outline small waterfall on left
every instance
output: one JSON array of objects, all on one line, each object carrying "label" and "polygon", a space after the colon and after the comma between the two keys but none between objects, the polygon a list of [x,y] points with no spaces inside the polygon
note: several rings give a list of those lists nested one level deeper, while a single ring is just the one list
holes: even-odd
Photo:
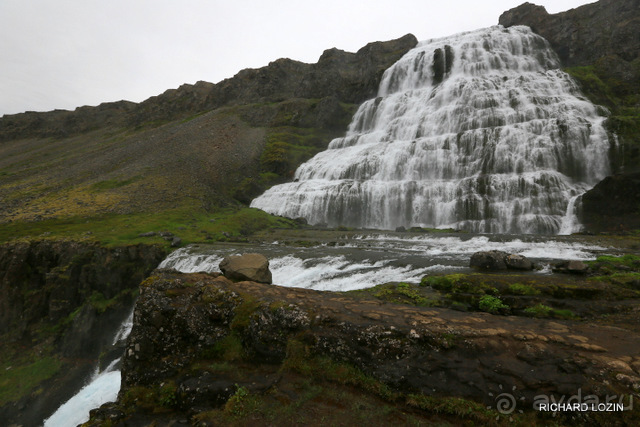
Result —
[{"label": "small waterfall on left", "polygon": [[[93,374],[86,385],[74,396],[58,408],[59,409],[43,422],[45,427],[74,427],[89,420],[89,411],[107,402],[115,401],[119,392],[121,383],[121,373],[119,369],[121,357],[117,357],[102,370],[97,366]],[[124,348],[124,344],[131,331],[133,324],[133,309],[130,314],[122,324],[113,338],[112,347],[117,348]]]}]

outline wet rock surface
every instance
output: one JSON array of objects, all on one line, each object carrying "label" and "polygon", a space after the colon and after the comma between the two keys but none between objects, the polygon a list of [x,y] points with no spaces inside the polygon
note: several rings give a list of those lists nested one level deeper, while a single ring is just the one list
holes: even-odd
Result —
[{"label": "wet rock surface", "polygon": [[[517,390],[524,408],[530,408],[535,397],[540,395],[557,396],[575,394],[578,389],[584,394],[632,393],[640,384],[640,336],[637,332],[604,325],[557,319],[542,319],[463,312],[440,307],[424,307],[385,302],[371,296],[357,297],[351,294],[324,292],[247,282],[235,283],[218,274],[181,274],[167,270],[159,270],[143,283],[134,316],[134,327],[128,342],[122,372],[123,384],[118,402],[106,405],[101,411],[121,410],[125,415],[122,419],[154,419],[153,413],[131,403],[132,395],[141,387],[161,390],[171,383],[177,400],[170,405],[170,419],[197,419],[198,415],[222,406],[228,409],[240,391],[264,396],[286,386],[287,368],[304,360],[319,357],[357,369],[397,393],[436,397],[457,396],[485,405],[493,404],[492,397],[502,389]],[[241,372],[228,367],[231,360],[239,365]]]}]

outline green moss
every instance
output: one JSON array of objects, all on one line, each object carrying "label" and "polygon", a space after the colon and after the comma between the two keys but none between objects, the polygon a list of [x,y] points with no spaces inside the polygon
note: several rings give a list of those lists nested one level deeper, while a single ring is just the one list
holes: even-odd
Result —
[{"label": "green moss", "polygon": [[528,296],[540,294],[540,291],[528,285],[518,283],[514,283],[509,285],[508,292],[515,295],[528,295]]},{"label": "green moss", "polygon": [[255,313],[257,309],[261,306],[261,302],[254,297],[249,295],[241,295],[243,299],[242,303],[235,309],[235,315],[230,326],[232,331],[234,331],[240,334],[250,325],[251,318]]},{"label": "green moss", "polygon": [[524,310],[525,313],[534,317],[549,317],[551,313],[553,310],[552,308],[543,304],[538,304],[536,305],[528,308]]},{"label": "green moss", "polygon": [[13,364],[20,361],[12,358],[12,362],[4,361],[0,366],[0,407],[9,402],[18,400],[34,390],[40,383],[52,377],[60,371],[62,364],[57,358],[47,356],[34,361],[16,365]]},{"label": "green moss", "polygon": [[609,255],[600,256],[594,261],[587,262],[591,267],[595,269],[609,268],[616,269],[625,268],[632,269],[640,271],[640,256],[632,254],[627,254],[618,257],[614,256],[607,256]]},{"label": "green moss", "polygon": [[596,276],[589,278],[590,281],[596,281],[607,282],[616,285],[632,288],[640,289],[640,272],[616,272],[608,275]]},{"label": "green moss", "polygon": [[527,308],[523,312],[528,315],[539,318],[552,318],[569,319],[573,319],[577,317],[571,310],[564,309],[558,310],[543,304],[537,304],[537,305]]},{"label": "green moss", "polygon": [[493,425],[501,416],[498,412],[487,408],[486,406],[476,402],[461,398],[451,397],[441,397],[429,396],[422,394],[410,394],[407,398],[407,403],[412,406],[434,413],[454,416],[461,419],[465,419],[485,425]]},{"label": "green moss", "polygon": [[396,400],[399,396],[396,392],[392,391],[388,386],[363,372],[359,369],[349,364],[336,362],[327,357],[315,355],[310,348],[302,342],[292,339],[287,342],[287,355],[281,368],[285,371],[292,371],[300,374],[306,377],[334,382],[343,385],[353,386],[387,400],[391,401]]},{"label": "green moss", "polygon": [[422,279],[421,286],[429,286],[440,291],[449,292],[454,290],[459,291],[466,291],[470,289],[472,285],[466,278],[466,275],[462,274],[449,274],[451,275],[437,276],[427,276]]},{"label": "green moss", "polygon": [[228,362],[241,360],[245,357],[245,353],[241,338],[236,332],[232,332],[218,341],[210,348],[202,351],[200,356],[209,359],[221,359]]},{"label": "green moss", "polygon": [[123,407],[132,409],[138,407],[151,412],[165,412],[174,408],[177,403],[176,393],[177,389],[175,382],[171,379],[160,384],[145,386],[139,386],[129,387],[125,393],[121,396],[121,402]]},{"label": "green moss", "polygon": [[101,314],[118,303],[120,301],[125,298],[132,298],[135,296],[134,292],[138,292],[133,290],[124,290],[115,296],[115,297],[108,299],[99,291],[95,291],[89,296],[88,301],[91,305],[97,312]]},{"label": "green moss", "polygon": [[350,291],[348,293],[355,296],[362,296],[371,295],[376,298],[388,302],[400,304],[409,304],[419,306],[433,306],[438,305],[438,301],[435,299],[426,295],[420,287],[407,283],[388,283],[365,289]]}]

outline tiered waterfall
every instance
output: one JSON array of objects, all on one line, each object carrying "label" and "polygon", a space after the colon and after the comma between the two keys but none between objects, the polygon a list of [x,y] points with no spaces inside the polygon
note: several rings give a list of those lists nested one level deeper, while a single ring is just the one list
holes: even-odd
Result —
[{"label": "tiered waterfall", "polygon": [[574,231],[573,210],[576,198],[609,173],[608,153],[611,146],[596,107],[582,97],[576,83],[560,69],[559,61],[547,42],[526,27],[495,27],[422,42],[384,73],[377,97],[362,104],[354,116],[345,137],[333,140],[327,149],[298,168],[294,182],[275,186],[253,201],[252,206],[278,215],[307,218],[308,222],[392,230],[398,226],[451,227],[477,232],[504,233],[556,233]]}]

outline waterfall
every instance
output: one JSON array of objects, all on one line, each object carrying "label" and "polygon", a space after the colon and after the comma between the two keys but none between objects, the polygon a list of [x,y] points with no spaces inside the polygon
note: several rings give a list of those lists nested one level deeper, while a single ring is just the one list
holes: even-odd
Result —
[{"label": "waterfall", "polygon": [[[73,427],[84,423],[90,419],[89,411],[100,406],[104,403],[116,400],[121,384],[121,374],[119,367],[121,356],[113,360],[102,372],[98,366],[86,385],[71,398],[63,404],[48,418],[44,420],[44,427]],[[125,342],[133,327],[133,310],[120,326],[112,341],[112,347],[119,348],[123,351]]]},{"label": "waterfall", "polygon": [[362,104],[354,116],[345,137],[333,140],[328,148],[298,168],[294,182],[275,186],[253,201],[251,205],[277,215],[306,218],[308,222],[382,229],[412,226],[461,229],[489,233],[532,233],[555,234],[559,232],[570,203],[609,173],[608,153],[610,144],[595,106],[582,97],[576,83],[559,68],[559,61],[546,40],[522,26],[506,28],[494,27],[422,42],[384,73],[377,97]]}]

